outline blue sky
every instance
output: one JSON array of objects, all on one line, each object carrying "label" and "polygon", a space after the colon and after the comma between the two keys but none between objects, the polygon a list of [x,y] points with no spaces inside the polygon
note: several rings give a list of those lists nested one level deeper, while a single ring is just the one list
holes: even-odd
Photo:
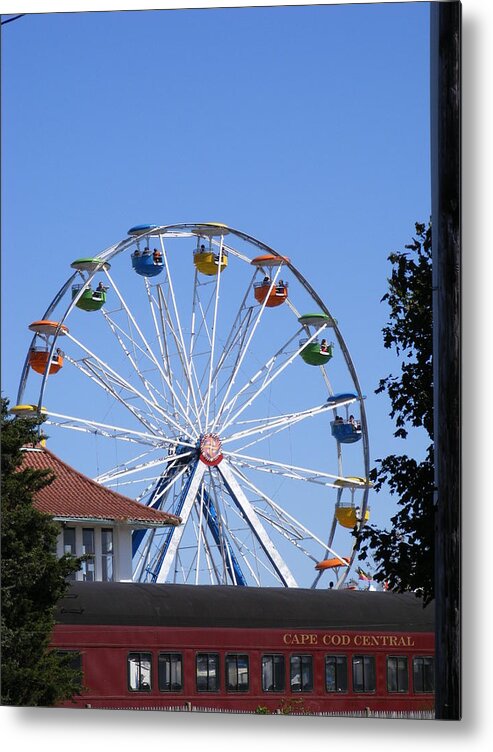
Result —
[{"label": "blue sky", "polygon": [[[427,221],[430,213],[429,126],[428,3],[52,14],[25,17],[2,28],[2,390],[13,402],[30,337],[28,323],[39,318],[70,272],[70,262],[81,256],[94,255],[124,237],[129,226],[146,222],[159,224],[215,220],[247,232],[290,257],[337,318],[366,396],[372,461],[394,451],[423,452],[424,437],[412,436],[406,444],[394,440],[386,397],[373,394],[381,376],[398,372],[399,362],[383,348],[381,330],[387,320],[387,307],[380,302],[390,270],[387,255],[410,241],[416,221]],[[90,462],[65,442],[54,442],[51,448],[75,467],[88,471]],[[395,508],[381,494],[372,501],[372,521],[385,526]],[[72,387],[61,372],[56,385],[69,400]]]}]

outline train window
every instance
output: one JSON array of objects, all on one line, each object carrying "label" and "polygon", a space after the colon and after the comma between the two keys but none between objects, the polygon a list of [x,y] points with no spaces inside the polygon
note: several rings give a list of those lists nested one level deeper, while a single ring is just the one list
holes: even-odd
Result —
[{"label": "train window", "polygon": [[407,657],[403,656],[387,656],[387,688],[388,692],[393,693],[399,692],[404,693],[408,692],[408,664]]},{"label": "train window", "polygon": [[285,665],[284,656],[281,654],[275,654],[271,655],[266,655],[262,656],[262,687],[263,691],[284,691],[285,685]]},{"label": "train window", "polygon": [[298,692],[311,691],[313,688],[313,660],[311,655],[292,655],[290,661],[290,683],[291,691]]},{"label": "train window", "polygon": [[432,656],[415,656],[413,659],[413,686],[415,692],[434,692],[434,660]]},{"label": "train window", "polygon": [[178,653],[160,653],[158,657],[158,683],[160,691],[167,692],[181,691],[183,689],[182,666],[182,655]]},{"label": "train window", "polygon": [[246,692],[249,688],[249,662],[248,655],[244,654],[228,654],[225,659],[226,675],[226,686],[228,691]]},{"label": "train window", "polygon": [[327,655],[325,661],[326,692],[347,692],[348,687],[347,676],[347,657],[343,655]]},{"label": "train window", "polygon": [[151,689],[151,661],[152,657],[150,653],[133,652],[128,655],[127,663],[128,669],[128,686],[131,691],[142,692],[149,692]]},{"label": "train window", "polygon": [[375,691],[376,687],[375,657],[368,655],[355,655],[352,660],[353,676],[353,688],[354,692],[371,692]]},{"label": "train window", "polygon": [[196,657],[196,682],[198,691],[219,691],[219,655],[212,653],[199,653]]}]

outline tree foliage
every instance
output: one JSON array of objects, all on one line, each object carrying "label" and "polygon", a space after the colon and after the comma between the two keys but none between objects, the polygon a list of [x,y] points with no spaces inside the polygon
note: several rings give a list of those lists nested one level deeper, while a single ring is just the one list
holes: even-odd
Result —
[{"label": "tree foliage", "polygon": [[36,510],[32,503],[34,494],[53,481],[51,471],[22,468],[23,446],[37,444],[39,420],[11,418],[8,413],[8,401],[1,398],[1,419],[2,527],[1,536],[2,558],[1,589],[2,600],[1,619],[2,670],[1,677],[1,699],[3,705],[34,706],[51,706],[76,694],[81,685],[81,675],[70,666],[72,656],[48,649],[54,622],[54,606],[67,590],[67,576],[81,567],[78,558],[66,554],[59,560],[56,555],[56,542],[59,529],[49,516]]},{"label": "tree foliage", "polygon": [[369,554],[377,564],[375,580],[388,583],[389,588],[397,592],[410,590],[419,592],[428,603],[434,596],[434,498],[432,328],[431,224],[416,223],[414,241],[405,247],[406,251],[392,252],[389,256],[392,268],[388,292],[381,298],[390,306],[389,323],[383,330],[384,347],[395,350],[396,355],[402,358],[399,376],[388,375],[380,380],[376,393],[387,392],[391,405],[390,417],[394,420],[396,437],[406,440],[411,426],[415,429],[424,429],[430,440],[425,457],[420,461],[406,455],[392,455],[376,460],[378,466],[372,470],[370,477],[377,493],[388,489],[390,496],[396,496],[398,511],[391,519],[391,530],[381,530],[369,524],[361,531],[359,559],[365,559]]}]

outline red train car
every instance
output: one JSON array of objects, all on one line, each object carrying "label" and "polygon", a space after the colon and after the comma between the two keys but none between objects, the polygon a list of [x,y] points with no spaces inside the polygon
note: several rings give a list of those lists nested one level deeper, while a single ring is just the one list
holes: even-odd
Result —
[{"label": "red train car", "polygon": [[411,713],[434,710],[434,606],[425,607],[414,594],[341,590],[317,590],[145,584],[141,583],[75,583],[59,605],[52,646],[61,651],[74,651],[75,662],[79,661],[83,672],[84,692],[66,705],[73,707],[147,709],[211,709],[254,712],[346,713],[375,712]]}]

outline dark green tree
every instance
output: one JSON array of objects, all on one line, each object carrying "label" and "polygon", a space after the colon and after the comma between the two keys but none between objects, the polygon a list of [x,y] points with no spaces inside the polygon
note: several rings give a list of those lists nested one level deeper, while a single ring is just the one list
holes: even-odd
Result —
[{"label": "dark green tree", "polygon": [[406,251],[392,252],[388,257],[392,267],[388,290],[382,299],[390,308],[389,323],[383,330],[384,347],[394,349],[397,356],[402,358],[399,376],[388,375],[380,380],[376,393],[387,392],[391,405],[390,417],[394,420],[396,437],[406,440],[410,429],[424,430],[430,441],[425,457],[420,461],[406,455],[392,455],[376,460],[377,466],[371,472],[370,477],[377,492],[384,491],[397,498],[398,511],[391,519],[391,530],[381,530],[368,524],[361,533],[359,558],[364,560],[369,555],[378,567],[374,575],[376,581],[387,582],[389,589],[399,592],[418,591],[427,603],[434,597],[434,545],[435,525],[434,502],[433,413],[431,225],[416,223],[414,241],[405,247]]},{"label": "dark green tree", "polygon": [[70,555],[58,559],[55,552],[58,527],[49,516],[36,510],[33,504],[33,495],[54,480],[51,471],[22,468],[23,446],[37,444],[39,420],[12,418],[8,412],[8,401],[1,398],[1,467],[2,483],[1,506],[2,519],[1,542],[2,565],[1,572],[1,646],[2,652],[1,689],[1,702],[5,705],[28,706],[51,706],[76,694],[81,685],[81,674],[70,666],[73,656],[54,651],[49,648],[50,637],[54,626],[54,607],[67,589],[67,576],[80,568],[80,560]]}]

